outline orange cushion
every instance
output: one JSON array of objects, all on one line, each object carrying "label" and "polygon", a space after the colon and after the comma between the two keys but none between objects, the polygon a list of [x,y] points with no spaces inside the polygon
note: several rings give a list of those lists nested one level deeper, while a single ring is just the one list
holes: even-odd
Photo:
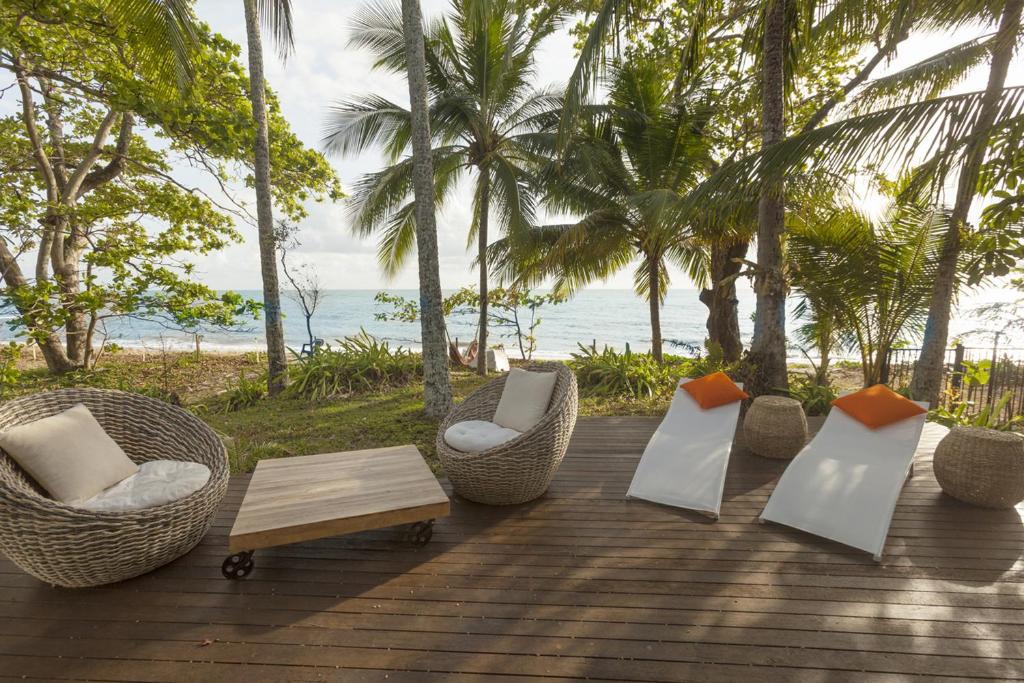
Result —
[{"label": "orange cushion", "polygon": [[705,410],[748,398],[748,394],[742,390],[724,373],[719,371],[698,379],[680,384],[681,388],[691,395],[698,403]]},{"label": "orange cushion", "polygon": [[832,405],[839,408],[868,427],[874,429],[917,415],[928,412],[925,409],[901,395],[894,392],[881,383],[833,400]]}]

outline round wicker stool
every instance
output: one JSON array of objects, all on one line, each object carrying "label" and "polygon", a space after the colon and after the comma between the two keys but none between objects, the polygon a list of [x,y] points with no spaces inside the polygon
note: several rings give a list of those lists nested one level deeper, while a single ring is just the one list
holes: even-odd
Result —
[{"label": "round wicker stool", "polygon": [[748,450],[764,457],[776,459],[791,459],[803,448],[807,439],[807,422],[802,406],[799,401],[790,398],[778,396],[759,396],[753,402],[746,414],[743,424],[744,442]]},{"label": "round wicker stool", "polygon": [[936,478],[945,493],[961,501],[988,508],[1012,508],[1024,499],[1024,438],[1016,434],[975,427],[956,426],[937,445],[934,455],[933,467]]}]

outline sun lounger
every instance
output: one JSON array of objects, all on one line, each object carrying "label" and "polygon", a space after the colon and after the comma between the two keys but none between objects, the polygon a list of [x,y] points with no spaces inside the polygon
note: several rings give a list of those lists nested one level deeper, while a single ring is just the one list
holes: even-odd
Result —
[{"label": "sun lounger", "polygon": [[818,434],[791,462],[776,486],[760,518],[795,528],[872,553],[876,561],[880,561],[897,501],[905,481],[911,476],[914,456],[920,441],[926,415],[918,415],[872,430],[837,408],[832,410]]},{"label": "sun lounger", "polygon": [[704,411],[686,391],[677,387],[669,410],[646,447],[627,493],[627,498],[635,498],[672,506],[695,510],[716,519],[719,515],[727,467],[739,416],[740,400]]}]

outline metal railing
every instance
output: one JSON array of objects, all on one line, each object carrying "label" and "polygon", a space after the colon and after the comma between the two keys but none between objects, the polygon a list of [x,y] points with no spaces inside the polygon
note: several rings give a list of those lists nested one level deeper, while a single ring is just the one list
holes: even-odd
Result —
[{"label": "metal railing", "polygon": [[[958,345],[947,350],[943,367],[942,390],[939,403],[948,409],[953,401],[960,400],[969,402],[968,414],[976,414],[987,406],[994,405],[1007,391],[1013,395],[1003,410],[1003,418],[1024,414],[1024,348],[1001,348],[997,345],[987,348]],[[882,382],[897,389],[909,386],[920,350],[919,348],[890,349],[886,364],[882,370]],[[989,360],[987,381],[983,383],[965,381],[965,373],[971,365],[976,365]]]}]

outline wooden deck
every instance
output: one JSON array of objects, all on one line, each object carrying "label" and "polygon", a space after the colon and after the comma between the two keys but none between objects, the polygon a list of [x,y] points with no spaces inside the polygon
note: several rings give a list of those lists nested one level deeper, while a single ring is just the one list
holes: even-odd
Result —
[{"label": "wooden deck", "polygon": [[185,558],[151,575],[109,588],[73,591],[45,587],[0,558],[0,682],[25,678],[121,681],[416,681],[491,682],[580,679],[635,681],[854,681],[920,678],[1024,679],[1024,510],[987,512],[942,497],[926,461],[902,494],[881,566],[864,553],[756,520],[784,464],[741,453],[732,457],[721,521],[622,498],[655,420],[643,418],[581,419],[568,456],[549,494],[534,503],[506,509],[488,508],[453,499],[452,516],[438,522],[432,544],[420,549],[403,545],[393,529],[257,552],[257,572],[244,582],[228,582],[219,575],[231,522],[247,481],[237,476],[215,527],[204,543]]}]

